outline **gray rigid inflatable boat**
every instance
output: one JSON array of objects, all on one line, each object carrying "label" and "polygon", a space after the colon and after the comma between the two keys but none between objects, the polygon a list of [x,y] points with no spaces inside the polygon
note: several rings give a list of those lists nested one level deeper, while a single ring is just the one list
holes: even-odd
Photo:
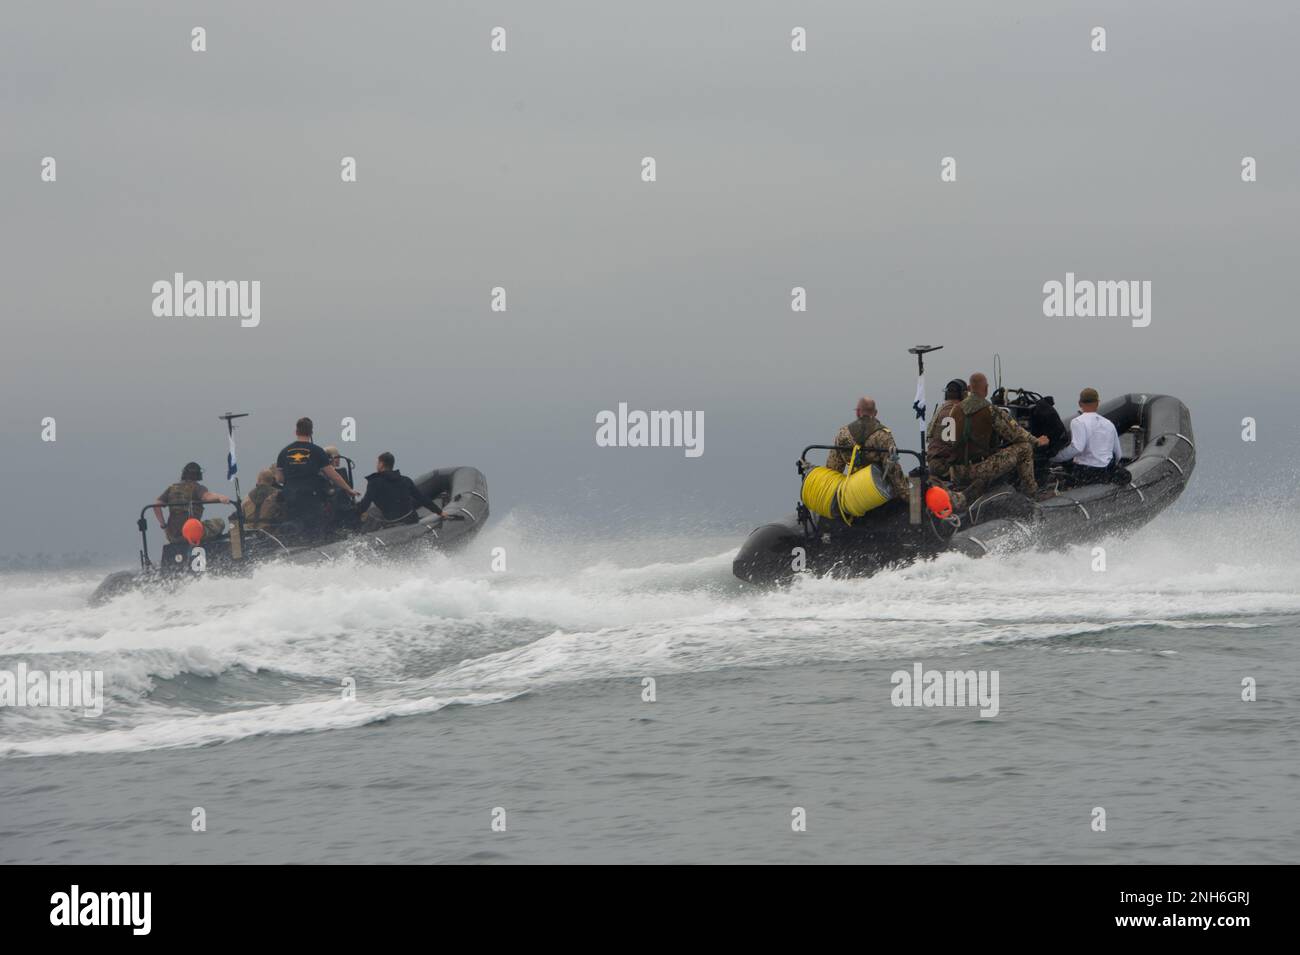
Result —
[{"label": "gray rigid inflatable boat", "polygon": [[923,508],[914,524],[906,501],[892,500],[850,524],[809,514],[805,508],[786,519],[758,526],[745,540],[733,562],[734,576],[756,584],[784,584],[804,572],[815,575],[868,576],[884,569],[953,550],[975,557],[1034,546],[1059,548],[1142,526],[1179,497],[1194,471],[1196,455],[1190,412],[1178,397],[1133,392],[1103,402],[1098,411],[1114,424],[1121,438],[1122,463],[1131,478],[1125,482],[1070,487],[1066,479],[1058,496],[1036,503],[1006,481],[997,483],[964,511],[942,520]]},{"label": "gray rigid inflatable boat", "polygon": [[1189,411],[1179,399],[1164,395],[1128,394],[1107,402],[1098,411],[1113,422],[1120,434],[1125,466],[1131,477],[1128,483],[1093,484],[1070,488],[1039,504],[1023,516],[999,516],[998,499],[1018,492],[1006,487],[987,493],[971,507],[972,524],[952,534],[949,546],[974,557],[996,550],[1014,549],[1028,543],[1051,547],[1087,542],[1116,531],[1142,526],[1180,496],[1195,466],[1195,447]]},{"label": "gray rigid inflatable boat", "polygon": [[487,519],[489,510],[486,480],[481,472],[472,467],[455,467],[435,470],[422,475],[413,482],[423,493],[441,504],[445,519],[424,511],[415,524],[398,524],[375,531],[362,531],[344,539],[327,544],[293,549],[284,556],[291,563],[307,563],[332,560],[361,551],[377,554],[407,551],[418,545],[446,548],[471,538]]},{"label": "gray rigid inflatable boat", "polygon": [[[327,541],[305,542],[290,523],[264,530],[245,529],[241,535],[232,518],[227,520],[227,531],[218,538],[203,541],[203,570],[196,570],[195,549],[186,544],[163,543],[156,564],[148,551],[149,504],[140,511],[137,526],[141,534],[140,569],[110,574],[90,597],[91,604],[101,604],[127,591],[152,584],[177,583],[208,573],[237,575],[250,573],[257,566],[271,562],[306,564],[331,562],[348,556],[381,559],[414,553],[422,549],[451,549],[470,540],[487,521],[489,514],[488,490],[484,475],[473,467],[451,467],[430,471],[415,479],[415,485],[441,508],[444,517],[419,509],[414,523],[397,523],[374,530],[360,530],[355,510],[350,512],[350,524],[335,526]],[[238,546],[231,534],[238,535]]]}]

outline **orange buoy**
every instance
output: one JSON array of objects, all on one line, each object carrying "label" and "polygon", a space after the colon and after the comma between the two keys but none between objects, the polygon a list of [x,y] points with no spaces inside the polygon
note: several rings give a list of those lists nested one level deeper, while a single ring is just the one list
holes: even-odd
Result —
[{"label": "orange buoy", "polygon": [[950,496],[946,490],[937,486],[932,486],[926,491],[925,500],[928,508],[934,516],[943,519],[951,516],[953,510]]},{"label": "orange buoy", "polygon": [[186,541],[193,546],[197,546],[201,543],[204,533],[204,526],[202,522],[196,518],[190,518],[184,524],[182,528],[182,534]]}]

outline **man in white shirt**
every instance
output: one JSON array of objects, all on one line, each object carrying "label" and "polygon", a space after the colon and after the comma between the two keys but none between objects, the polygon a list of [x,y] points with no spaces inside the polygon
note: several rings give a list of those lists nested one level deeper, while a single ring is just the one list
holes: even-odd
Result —
[{"label": "man in white shirt", "polygon": [[1072,462],[1075,481],[1080,484],[1103,483],[1110,481],[1122,454],[1117,430],[1108,419],[1098,414],[1099,392],[1089,386],[1081,391],[1079,399],[1080,414],[1070,422],[1071,443],[1050,460],[1054,463]]}]

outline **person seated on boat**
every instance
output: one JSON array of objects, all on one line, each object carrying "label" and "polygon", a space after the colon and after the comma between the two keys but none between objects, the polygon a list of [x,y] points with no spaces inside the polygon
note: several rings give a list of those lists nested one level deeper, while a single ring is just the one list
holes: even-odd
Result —
[{"label": "person seated on boat", "polygon": [[960,406],[966,391],[966,382],[960,379],[954,379],[946,383],[943,402],[938,406],[927,428],[926,460],[930,472],[944,478],[948,478],[948,471],[954,461],[956,441],[959,436]]},{"label": "person seated on boat", "polygon": [[[189,462],[183,468],[180,481],[172,484],[159,495],[153,508],[155,516],[169,543],[174,544],[187,543],[181,529],[191,517],[200,520],[204,527],[203,540],[209,540],[221,535],[225,529],[225,521],[220,518],[203,519],[204,503],[230,504],[229,497],[212,492],[200,483],[203,475],[200,465],[195,462]],[[162,506],[168,506],[168,515],[165,521],[162,515]]]},{"label": "person seated on boat", "polygon": [[895,459],[896,445],[891,431],[877,419],[877,407],[874,399],[864,396],[859,399],[855,409],[857,419],[839,429],[832,443],[836,447],[828,453],[825,466],[842,473],[849,464],[855,446],[860,448],[854,463],[855,468],[860,469],[875,463],[880,468],[891,489],[893,499],[906,500],[909,492],[908,479]]},{"label": "person seated on boat", "polygon": [[976,372],[970,377],[966,396],[950,414],[954,421],[950,453],[952,462],[948,468],[948,476],[957,483],[969,483],[964,493],[967,500],[973,502],[996,480],[1015,471],[1019,477],[1021,491],[1034,499],[1049,496],[1054,492],[1040,492],[1034,473],[1033,447],[1047,445],[1050,439],[1045,435],[1036,438],[1018,424],[1006,409],[995,406],[988,401],[988,380],[986,375]]},{"label": "person seated on boat", "polygon": [[287,514],[281,493],[275,482],[274,469],[266,468],[258,472],[256,484],[243,503],[245,527],[252,530],[265,529],[275,526],[286,519]]},{"label": "person seated on boat", "polygon": [[[966,382],[961,379],[953,379],[946,384],[943,403],[937,408],[927,428],[926,463],[931,476],[944,484],[951,483],[950,469],[954,462],[955,446],[961,402],[966,392]],[[965,495],[948,488],[951,505],[954,510],[964,510],[966,501]],[[945,433],[952,440],[944,440]]]},{"label": "person seated on boat", "polygon": [[313,443],[313,421],[304,416],[296,422],[295,440],[279,452],[276,464],[278,481],[284,486],[282,492],[289,518],[300,526],[304,535],[310,538],[324,536],[329,526],[325,505],[325,491],[331,484],[350,497],[360,496],[358,492],[351,488],[331,464],[325,449]]},{"label": "person seated on boat", "polygon": [[[376,472],[366,476],[367,484],[366,493],[357,504],[357,509],[362,516],[364,528],[369,529],[400,523],[411,524],[418,523],[417,507],[424,507],[436,515],[444,516],[436,503],[418,489],[414,481],[395,469],[395,456],[390,452],[382,452],[376,460]],[[377,505],[383,518],[372,518],[367,512],[372,504]]]},{"label": "person seated on boat", "polygon": [[[325,498],[326,524],[343,530],[355,530],[359,525],[359,514],[356,509],[354,498],[342,494],[337,486],[323,482]],[[331,465],[349,488],[353,487],[337,446],[329,445],[324,450],[329,457]]]},{"label": "person seated on boat", "polygon": [[1052,459],[1053,463],[1071,463],[1071,478],[1077,484],[1108,483],[1114,479],[1122,455],[1118,433],[1113,423],[1105,417],[1098,414],[1099,394],[1095,388],[1085,387],[1079,395],[1079,415],[1070,421],[1071,442]]},{"label": "person seated on boat", "polygon": [[344,483],[351,487],[351,483],[348,479],[346,467],[342,464],[342,457],[337,446],[330,445],[325,447],[325,452],[329,456],[330,464],[343,479]]},{"label": "person seated on boat", "polygon": [[1062,421],[1054,405],[1054,399],[1050,396],[1044,396],[1033,405],[1029,412],[1028,431],[1036,438],[1045,436],[1049,439],[1046,445],[1039,444],[1034,449],[1034,459],[1035,475],[1040,482],[1049,476],[1051,459],[1070,443],[1070,433]]}]

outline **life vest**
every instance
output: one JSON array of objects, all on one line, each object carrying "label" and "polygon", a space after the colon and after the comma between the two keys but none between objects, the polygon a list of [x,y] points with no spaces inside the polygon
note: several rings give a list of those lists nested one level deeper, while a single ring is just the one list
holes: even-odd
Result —
[{"label": "life vest", "polygon": [[201,520],[204,510],[201,500],[202,495],[197,481],[180,481],[169,486],[163,496],[164,502],[169,508],[165,531],[169,541],[179,542],[184,540],[182,530],[185,523],[192,517]]},{"label": "life vest", "polygon": [[888,455],[880,449],[869,449],[865,447],[866,441],[876,433],[882,431],[890,433],[890,429],[885,426],[875,417],[860,417],[848,426],[848,430],[858,451],[856,464],[853,469],[865,466],[871,463],[881,463],[865,456],[869,454],[880,455]]},{"label": "life vest", "polygon": [[960,409],[963,419],[957,445],[957,456],[962,464],[976,463],[987,457],[993,451],[993,407],[988,400],[972,393],[961,402]]},{"label": "life vest", "polygon": [[[965,416],[962,409],[960,400],[952,399],[939,406],[928,428],[926,453],[928,461],[940,464],[951,462],[955,456],[964,431]],[[950,441],[943,439],[944,431],[949,428],[947,419],[952,419],[951,432],[955,437]]]}]

